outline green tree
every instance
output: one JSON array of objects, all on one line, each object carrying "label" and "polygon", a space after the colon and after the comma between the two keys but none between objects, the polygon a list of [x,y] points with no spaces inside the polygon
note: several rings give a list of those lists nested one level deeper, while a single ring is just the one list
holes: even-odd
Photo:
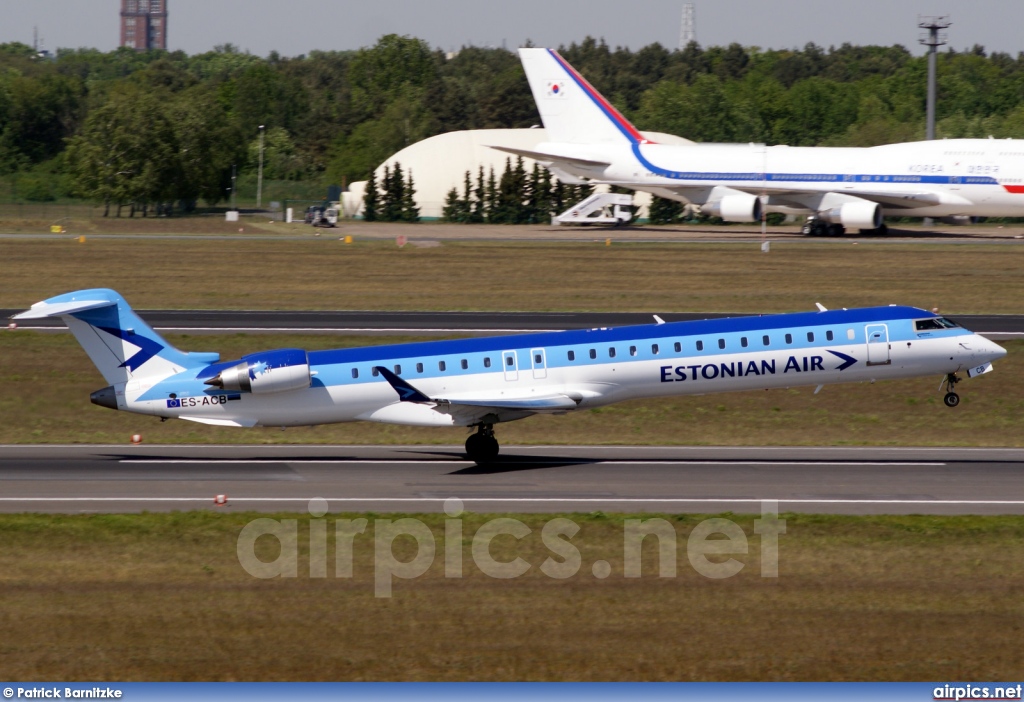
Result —
[{"label": "green tree", "polygon": [[378,211],[379,195],[375,172],[371,171],[368,179],[366,185],[363,204],[363,219],[368,222],[377,221],[378,217]]},{"label": "green tree", "polygon": [[445,203],[442,210],[442,221],[453,223],[463,223],[463,204],[459,196],[457,188],[452,187],[446,195]]},{"label": "green tree", "polygon": [[683,204],[677,201],[659,197],[653,196],[649,207],[648,220],[650,224],[660,225],[677,223],[682,221],[684,210]]},{"label": "green tree", "polygon": [[157,203],[172,198],[182,176],[174,127],[161,102],[152,95],[129,88],[114,94],[107,103],[90,114],[80,135],[70,141],[68,157],[76,177],[77,190],[85,196],[105,203],[107,215],[111,204],[118,206],[118,216],[123,205],[131,203],[133,216],[137,205],[142,207],[144,215],[150,203]]},{"label": "green tree", "polygon": [[402,193],[400,221],[409,222],[418,222],[420,218],[419,210],[414,197],[416,192],[412,173],[410,169],[408,175],[408,179],[405,184]]}]

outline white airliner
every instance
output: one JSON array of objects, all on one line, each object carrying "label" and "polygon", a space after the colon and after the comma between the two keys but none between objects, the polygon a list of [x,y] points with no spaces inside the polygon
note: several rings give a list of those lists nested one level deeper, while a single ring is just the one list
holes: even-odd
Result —
[{"label": "white airliner", "polygon": [[477,463],[493,460],[499,452],[492,425],[538,414],[561,414],[630,399],[881,380],[932,375],[944,376],[946,406],[960,403],[954,388],[964,371],[970,378],[992,370],[991,362],[1005,356],[1005,349],[945,318],[918,308],[894,306],[774,315],[403,344],[322,351],[280,348],[221,363],[217,353],[185,353],[172,347],[152,329],[113,290],[95,289],[64,294],[38,303],[13,319],[62,318],[110,385],[91,394],[92,403],[112,409],[221,426],[243,427],[312,425],[360,420],[419,426],[464,426],[478,429],[466,442],[466,454]]},{"label": "white airliner", "polygon": [[725,144],[662,145],[648,140],[553,49],[520,49],[521,59],[549,140],[532,150],[492,147],[539,161],[563,181],[613,184],[700,206],[702,212],[729,221],[759,221],[763,212],[809,215],[812,235],[839,235],[848,227],[885,231],[881,217],[1024,216],[1024,140],[961,139],[904,143],[864,148],[801,147]]}]

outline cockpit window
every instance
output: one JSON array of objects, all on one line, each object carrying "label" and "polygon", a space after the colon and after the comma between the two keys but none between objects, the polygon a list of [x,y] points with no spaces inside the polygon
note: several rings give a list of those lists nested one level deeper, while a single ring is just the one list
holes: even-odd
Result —
[{"label": "cockpit window", "polygon": [[933,318],[915,321],[915,325],[916,331],[940,330],[943,329],[956,328],[960,325],[946,318],[937,317]]}]

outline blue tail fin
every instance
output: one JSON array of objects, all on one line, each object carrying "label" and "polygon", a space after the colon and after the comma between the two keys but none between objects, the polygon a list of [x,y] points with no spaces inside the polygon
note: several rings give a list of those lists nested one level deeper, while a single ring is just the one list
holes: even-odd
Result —
[{"label": "blue tail fin", "polygon": [[107,289],[93,289],[73,292],[51,298],[33,305],[31,309],[14,317],[14,319],[34,319],[59,316],[68,326],[106,380],[112,385],[133,379],[164,377],[192,368],[200,368],[220,360],[218,353],[187,353],[175,349],[138,316],[117,292]]}]

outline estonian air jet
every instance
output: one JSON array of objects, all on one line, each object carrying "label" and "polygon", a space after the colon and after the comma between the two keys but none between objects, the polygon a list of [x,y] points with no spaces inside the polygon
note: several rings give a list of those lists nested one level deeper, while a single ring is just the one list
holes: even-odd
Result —
[{"label": "estonian air jet", "polygon": [[67,324],[109,385],[91,394],[92,403],[112,409],[219,426],[245,427],[315,425],[359,420],[418,426],[463,426],[477,429],[466,442],[466,454],[477,463],[493,460],[499,452],[493,425],[539,414],[561,414],[631,399],[942,375],[947,406],[954,407],[960,402],[954,389],[962,373],[972,377],[992,371],[992,362],[1006,355],[1005,349],[943,317],[918,308],[895,306],[815,312],[630,326],[317,351],[278,348],[222,363],[216,353],[181,352],[168,344],[113,290],[95,289],[68,293],[37,303],[14,320],[59,317]]},{"label": "estonian air jet", "polygon": [[738,222],[760,221],[763,212],[809,215],[808,232],[814,235],[841,235],[847,227],[884,232],[883,215],[903,217],[1024,216],[1024,140],[958,139],[904,143],[864,148],[793,147],[758,144],[714,144],[662,145],[646,139],[634,126],[553,49],[528,48],[518,50],[549,140],[530,150],[492,146],[497,149],[536,160],[565,182],[616,185],[699,206],[703,213]]}]

